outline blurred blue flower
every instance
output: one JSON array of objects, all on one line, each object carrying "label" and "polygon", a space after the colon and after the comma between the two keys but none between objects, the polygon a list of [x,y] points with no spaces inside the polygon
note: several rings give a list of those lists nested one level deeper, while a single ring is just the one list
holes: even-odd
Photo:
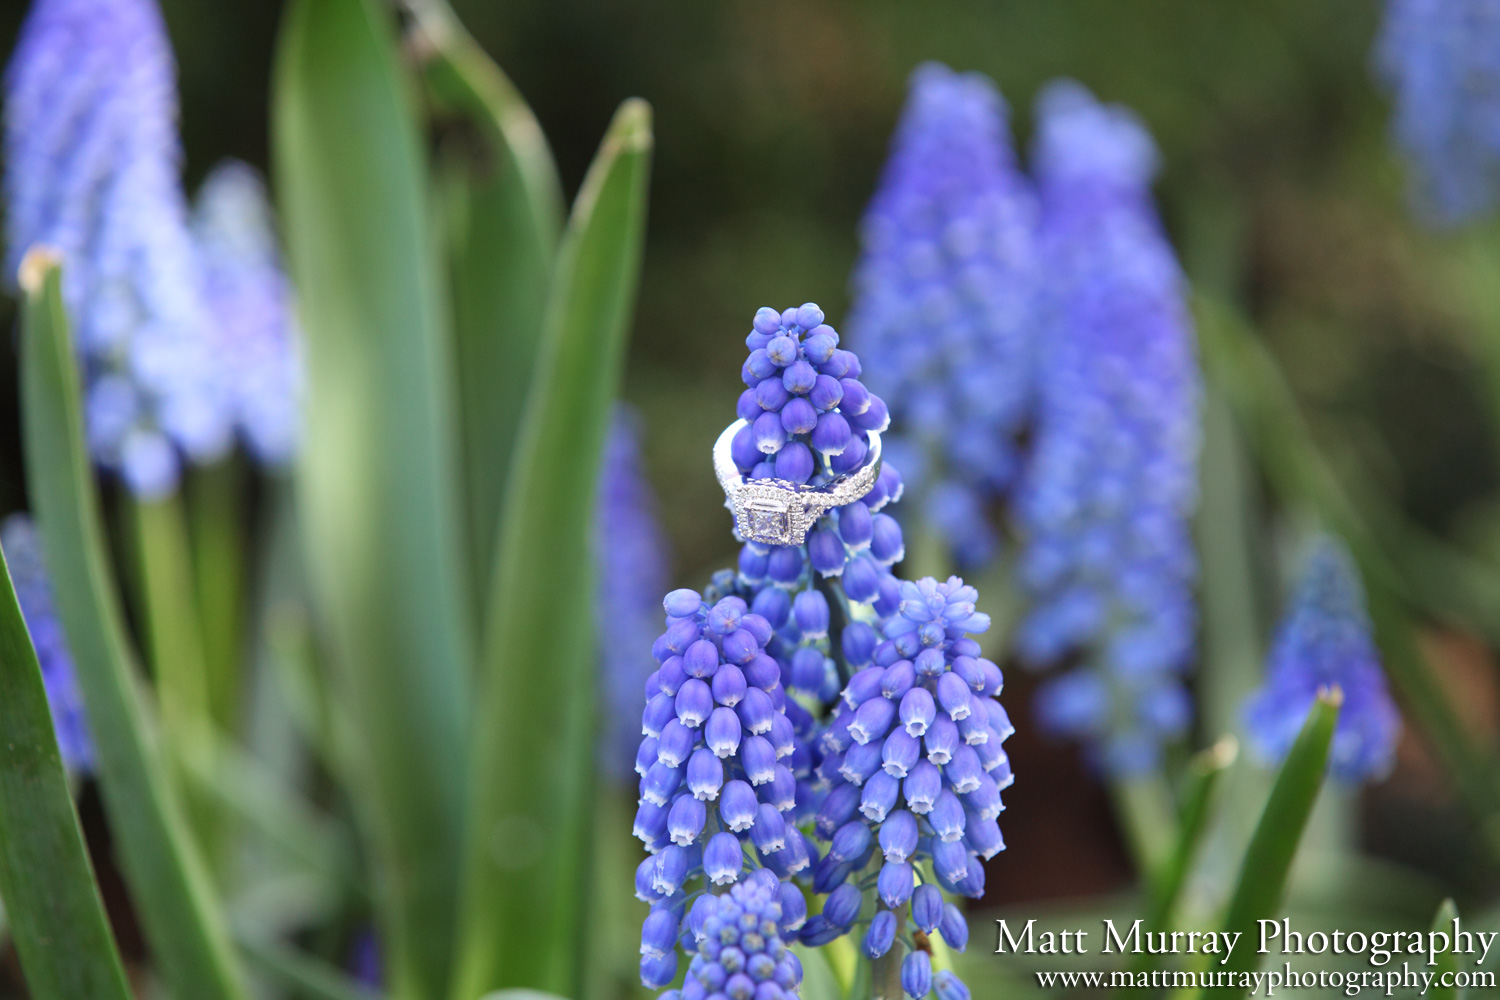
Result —
[{"label": "blurred blue flower", "polygon": [[35,244],[52,247],[64,256],[64,297],[73,320],[85,374],[88,431],[92,453],[101,464],[119,471],[135,494],[151,497],[169,493],[179,477],[180,453],[201,462],[221,455],[230,444],[233,424],[213,335],[180,179],[174,63],[164,25],[154,0],[35,0],[6,73],[5,175],[9,276],[13,282],[22,255]]},{"label": "blurred blue flower", "polygon": [[88,731],[83,700],[77,684],[75,668],[61,623],[54,608],[52,591],[44,560],[41,540],[29,518],[23,515],[11,515],[0,526],[0,541],[19,603],[37,655],[60,752],[64,764],[70,772],[88,772],[93,768],[93,747]]},{"label": "blurred blue flower", "polygon": [[[747,1000],[790,1000],[798,996],[803,974],[800,962],[783,940],[781,929],[784,919],[778,882],[763,868],[721,896],[703,895],[687,917],[683,938],[692,957],[683,987],[663,994],[662,1000],[706,1000],[711,997],[740,998]],[[666,949],[662,956],[647,955],[644,943],[642,965],[664,961],[676,943],[675,933],[671,940],[661,939]]]},{"label": "blurred blue flower", "polygon": [[255,457],[269,465],[282,465],[293,457],[299,439],[302,377],[299,331],[294,314],[291,287],[283,271],[272,211],[263,180],[250,165],[232,159],[219,164],[208,176],[197,194],[192,223],[203,270],[207,302],[218,331],[218,357],[227,374],[225,387],[232,419]]},{"label": "blurred blue flower", "polygon": [[630,761],[641,736],[632,718],[610,707],[636,704],[653,662],[648,653],[658,631],[660,606],[656,597],[665,590],[668,578],[667,541],[656,519],[656,502],[643,471],[639,443],[639,416],[623,404],[615,411],[606,441],[600,480],[594,542],[598,574],[596,611],[602,689],[604,693],[601,716],[604,732],[599,742],[600,759],[605,772],[622,781],[630,774]]},{"label": "blurred blue flower", "polygon": [[1401,727],[1400,716],[1388,690],[1371,633],[1358,574],[1343,544],[1330,536],[1319,539],[1309,553],[1271,651],[1264,685],[1247,703],[1245,717],[1253,751],[1266,763],[1280,763],[1292,746],[1320,689],[1338,687],[1343,693],[1343,703],[1330,753],[1330,770],[1337,777],[1350,783],[1380,779],[1390,772]]},{"label": "blurred blue flower", "polygon": [[1162,741],[1182,734],[1191,718],[1182,676],[1190,666],[1196,619],[1193,591],[1196,563],[1189,527],[1196,500],[1200,381],[1183,278],[1157,218],[1148,189],[1158,161],[1155,147],[1141,123],[1125,109],[1101,104],[1077,83],[1052,83],[1039,98],[1036,162],[1042,203],[1041,250],[1045,264],[1034,450],[1015,505],[1024,545],[1019,574],[1034,603],[1017,636],[1023,660],[1038,666],[1081,655],[1083,666],[1045,687],[1038,697],[1039,719],[1052,731],[1086,740],[1105,768],[1135,772],[1155,764]]},{"label": "blurred blue flower", "polygon": [[960,74],[930,62],[916,69],[886,169],[862,224],[863,251],[853,279],[855,303],[848,322],[851,339],[861,347],[871,383],[889,403],[898,436],[887,443],[922,494],[921,515],[936,528],[962,566],[979,566],[991,557],[997,540],[984,508],[1012,484],[1018,465],[1016,439],[1029,412],[1032,378],[1035,197],[1013,154],[1005,103],[991,81],[978,74]]},{"label": "blurred blue flower", "polygon": [[1376,71],[1391,91],[1394,101],[1391,129],[1393,140],[1413,166],[1413,196],[1419,213],[1437,225],[1456,225],[1492,209],[1500,182],[1500,3],[1495,0],[1388,0],[1375,52]]}]

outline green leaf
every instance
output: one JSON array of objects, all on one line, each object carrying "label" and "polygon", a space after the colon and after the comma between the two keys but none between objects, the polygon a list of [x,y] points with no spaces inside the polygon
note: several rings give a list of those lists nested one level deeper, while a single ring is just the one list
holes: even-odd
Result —
[{"label": "green leaf", "polygon": [[130,1000],[130,993],[103,908],[62,765],[39,666],[7,571],[0,592],[0,731],[6,735],[0,742],[0,895],[6,902],[11,933],[21,960],[29,995],[37,1000]]},{"label": "green leaf", "polygon": [[1222,926],[1228,934],[1241,933],[1240,945],[1216,971],[1243,972],[1255,970],[1262,956],[1245,943],[1256,940],[1257,920],[1273,918],[1280,908],[1293,859],[1325,777],[1329,751],[1342,702],[1342,694],[1336,689],[1319,693],[1300,732],[1278,774],[1243,859],[1240,874]]},{"label": "green leaf", "polygon": [[[1432,970],[1435,977],[1426,995],[1434,1000],[1460,1000],[1467,991],[1457,986],[1454,977],[1458,971],[1458,960],[1457,953],[1451,949],[1436,956],[1435,966]],[[1459,916],[1455,902],[1450,897],[1441,903],[1434,917],[1430,930],[1447,934],[1451,933],[1453,924]],[[1448,981],[1454,985],[1442,986],[1443,977],[1446,973],[1449,977]]]},{"label": "green leaf", "polygon": [[235,1000],[243,996],[239,973],[202,860],[186,831],[180,805],[170,784],[152,717],[128,641],[108,559],[97,496],[85,444],[78,375],[55,261],[34,250],[23,267],[22,413],[28,487],[46,551],[60,616],[77,665],[79,684],[85,700],[110,827],[158,972],[179,1000]]},{"label": "green leaf", "polygon": [[838,984],[838,980],[823,953],[823,949],[814,949],[798,944],[792,944],[792,949],[796,954],[803,967],[803,980],[799,993],[801,1000],[843,1000],[844,995]]},{"label": "green leaf", "polygon": [[[1150,903],[1144,926],[1147,932],[1170,930],[1181,891],[1208,826],[1212,803],[1220,778],[1238,755],[1237,742],[1231,737],[1225,737],[1212,746],[1196,754],[1189,763],[1187,784],[1178,813],[1174,841],[1168,854],[1149,877]],[[1154,968],[1158,958],[1143,951],[1133,962],[1133,968],[1140,970]]]},{"label": "green leaf", "polygon": [[355,729],[350,785],[380,870],[377,898],[393,996],[431,998],[446,991],[452,950],[465,766],[470,633],[460,548],[452,371],[427,202],[429,188],[410,84],[399,71],[391,23],[376,0],[294,0],[287,9],[275,75],[274,151],[289,258],[306,337],[309,386],[298,486],[312,597],[342,685],[339,694]]},{"label": "green leaf", "polygon": [[588,612],[593,592],[589,541],[595,504],[597,470],[620,370],[641,257],[651,136],[649,106],[632,99],[618,110],[578,196],[557,264],[543,343],[507,488],[485,644],[472,771],[474,781],[455,1000],[465,1000],[499,987],[528,987],[569,994],[577,992],[587,889],[585,865],[593,792],[593,721],[596,654]]},{"label": "green leaf", "polygon": [[242,936],[241,943],[246,952],[259,968],[280,982],[296,991],[296,996],[310,1000],[379,1000],[380,994],[363,987],[337,968],[297,950],[278,943]]},{"label": "green leaf", "polygon": [[460,123],[442,150],[440,180],[445,205],[461,417],[470,560],[475,593],[485,593],[490,582],[503,492],[541,336],[550,276],[562,224],[563,202],[555,165],[538,121],[511,82],[464,29],[443,0],[408,0],[418,41],[408,47],[421,54],[424,79],[438,111]]}]

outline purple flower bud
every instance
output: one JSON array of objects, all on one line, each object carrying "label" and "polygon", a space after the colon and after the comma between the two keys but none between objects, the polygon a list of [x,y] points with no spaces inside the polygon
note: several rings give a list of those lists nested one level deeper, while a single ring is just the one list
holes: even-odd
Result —
[{"label": "purple flower bud", "polygon": [[934,932],[942,919],[944,903],[941,892],[935,885],[925,883],[915,889],[911,904],[911,916],[914,923],[925,933],[930,934]]},{"label": "purple flower bud", "polygon": [[941,882],[951,887],[966,877],[970,866],[969,855],[962,842],[957,840],[947,841],[939,840],[933,844],[932,852],[933,856],[934,870]]},{"label": "purple flower bud", "polygon": [[664,803],[660,804],[643,801],[639,804],[633,827],[633,835],[640,839],[650,850],[655,845],[667,843],[667,825],[668,811]]},{"label": "purple flower bud", "polygon": [[761,461],[762,454],[757,444],[753,424],[749,424],[737,431],[731,441],[731,457],[737,469],[743,473],[750,471]]},{"label": "purple flower bud", "polygon": [[649,691],[650,684],[648,681],[648,701],[658,693],[663,693],[674,696],[688,677],[684,669],[684,661],[681,656],[671,655],[663,663],[660,669],[653,674],[657,691],[653,692]]},{"label": "purple flower bud", "polygon": [[954,749],[952,759],[943,767],[944,777],[957,793],[962,794],[973,791],[979,787],[980,779],[984,772],[977,756],[972,747],[960,744]]},{"label": "purple flower bud", "polygon": [[946,713],[938,713],[923,738],[924,745],[928,759],[935,764],[946,765],[951,761],[955,750],[961,745],[957,726]]},{"label": "purple flower bud", "polygon": [[824,904],[823,914],[829,922],[847,932],[857,918],[862,902],[862,895],[857,887],[846,882],[835,889],[830,894]]},{"label": "purple flower bud", "polygon": [[833,889],[847,881],[848,877],[852,872],[853,867],[851,863],[842,861],[830,855],[823,858],[815,868],[812,884],[814,893],[824,895],[830,893]]},{"label": "purple flower bud", "polygon": [[696,741],[696,734],[674,718],[663,728],[657,751],[657,759],[666,766],[674,768],[686,762]]},{"label": "purple flower bud", "polygon": [[854,440],[849,421],[838,411],[834,410],[825,412],[819,415],[814,429],[811,434],[811,446],[826,456],[842,455],[849,449]]},{"label": "purple flower bud", "polygon": [[882,763],[885,773],[896,779],[905,778],[920,759],[921,744],[918,738],[911,735],[903,729],[897,728],[892,730],[883,743],[882,752]]},{"label": "purple flower bud", "polygon": [[894,913],[888,910],[881,910],[872,920],[863,942],[862,949],[865,955],[872,960],[880,958],[888,953],[894,942],[897,928],[897,924]]},{"label": "purple flower bud", "polygon": [[736,753],[739,747],[741,738],[741,723],[733,709],[726,707],[718,707],[712,712],[704,728],[704,738],[708,748],[717,757],[721,759],[729,757]]},{"label": "purple flower bud", "polygon": [[734,664],[722,664],[714,675],[711,684],[711,691],[714,701],[722,706],[733,708],[742,700],[746,693],[747,687],[746,679],[742,670]]},{"label": "purple flower bud", "polygon": [[650,989],[665,989],[676,977],[678,961],[675,950],[658,957],[642,956],[640,963],[640,977],[642,985]]},{"label": "purple flower bud", "polygon": [[786,367],[798,359],[798,342],[790,336],[783,334],[774,337],[766,346],[767,356],[779,367]]},{"label": "purple flower bud", "polygon": [[775,712],[770,696],[761,687],[750,687],[745,691],[745,696],[735,708],[744,729],[750,733],[758,736],[769,732],[772,724],[771,720]]},{"label": "purple flower bud", "polygon": [[861,821],[852,820],[838,829],[831,839],[828,856],[842,862],[853,862],[869,848],[872,840],[872,835],[868,826]]},{"label": "purple flower bud", "polygon": [[823,912],[810,917],[799,935],[801,943],[805,946],[814,948],[823,946],[842,936],[846,931],[835,924]]},{"label": "purple flower bud", "polygon": [[724,785],[719,805],[720,818],[728,829],[737,833],[748,830],[754,825],[758,804],[754,790],[746,782],[736,779]]},{"label": "purple flower bud", "polygon": [[746,389],[739,396],[736,406],[736,416],[748,422],[753,422],[764,409],[758,402],[758,392],[759,386],[755,389]]},{"label": "purple flower bud", "polygon": [[788,827],[786,833],[787,845],[777,856],[778,861],[790,875],[794,875],[806,869],[811,863],[811,855],[807,844],[800,831],[793,827]]},{"label": "purple flower bud", "polygon": [[968,936],[968,927],[962,912],[953,903],[948,903],[944,906],[942,919],[939,925],[939,930],[944,940],[956,951],[961,953],[966,951]]},{"label": "purple flower bud", "polygon": [[900,975],[902,989],[914,1000],[920,1000],[928,995],[932,987],[932,973],[930,956],[924,951],[914,951],[906,956],[902,964]]},{"label": "purple flower bud", "polygon": [[945,673],[946,666],[943,654],[940,649],[928,647],[921,650],[915,657],[916,671],[924,677],[933,678],[941,677]]},{"label": "purple flower bud", "polygon": [[859,787],[845,783],[840,783],[831,790],[819,808],[815,823],[816,832],[825,839],[830,838],[835,831],[853,816],[859,804],[861,792]]},{"label": "purple flower bud", "polygon": [[818,692],[823,685],[826,674],[827,659],[821,651],[811,646],[798,648],[792,655],[790,666],[790,687],[796,690],[812,693]]},{"label": "purple flower bud", "polygon": [[783,385],[788,392],[795,395],[806,395],[812,390],[816,383],[817,373],[813,366],[804,360],[799,359],[791,364],[783,371],[781,380]]},{"label": "purple flower bud", "polygon": [[703,852],[703,864],[706,877],[715,885],[731,884],[737,880],[743,868],[743,856],[740,843],[733,833],[720,832],[710,838]]},{"label": "purple flower bud", "polygon": [[878,641],[875,631],[868,624],[861,622],[851,622],[845,627],[841,640],[841,647],[846,660],[852,667],[859,668],[869,663]]},{"label": "purple flower bud", "polygon": [[890,418],[887,406],[881,398],[872,394],[869,406],[860,414],[851,416],[849,423],[855,429],[870,432],[883,433],[889,428]]},{"label": "purple flower bud", "polygon": [[896,715],[896,706],[885,697],[876,697],[862,702],[856,710],[854,718],[849,727],[850,735],[857,744],[866,744],[876,740],[881,740],[890,729]]},{"label": "purple flower bud", "polygon": [[682,669],[691,678],[710,678],[718,668],[718,647],[704,639],[699,639],[682,654]]},{"label": "purple flower bud", "polygon": [[688,789],[696,799],[711,801],[716,798],[723,783],[724,778],[723,765],[713,752],[705,748],[696,749],[688,762],[686,778]]},{"label": "purple flower bud", "polygon": [[874,774],[865,782],[860,799],[860,811],[869,821],[877,823],[882,822],[896,802],[899,792],[899,781],[886,770]]},{"label": "purple flower bud", "polygon": [[752,543],[742,547],[738,561],[740,573],[748,580],[755,581],[763,579],[767,575],[770,552]]},{"label": "purple flower bud", "polygon": [[913,891],[915,874],[913,866],[908,863],[887,861],[882,867],[877,878],[877,893],[888,908],[894,909],[906,903],[910,898]]},{"label": "purple flower bud", "polygon": [[673,843],[685,847],[694,843],[703,830],[706,820],[706,808],[703,802],[689,795],[679,795],[673,802],[668,815],[668,832]]},{"label": "purple flower bud", "polygon": [[795,584],[801,575],[803,567],[803,560],[800,548],[795,546],[781,546],[773,549],[768,557],[766,573],[774,581],[785,584]]},{"label": "purple flower bud", "polygon": [[755,823],[751,830],[751,838],[757,849],[764,854],[779,852],[786,846],[785,836],[786,824],[780,812],[771,805],[762,803],[758,808]]},{"label": "purple flower bud", "polygon": [[675,618],[686,618],[697,613],[702,604],[701,595],[696,591],[686,588],[681,588],[669,592],[664,599],[663,604],[666,615]]},{"label": "purple flower bud", "polygon": [[982,859],[987,860],[1006,848],[997,820],[983,818],[970,811],[966,816],[965,842],[967,847]]},{"label": "purple flower bud", "polygon": [[796,806],[797,782],[789,768],[778,764],[774,769],[772,780],[759,788],[759,795],[762,801],[770,804],[780,811],[787,812]]},{"label": "purple flower bud", "polygon": [[779,713],[772,716],[772,723],[768,737],[775,751],[778,760],[790,757],[796,749],[796,735],[792,722],[786,714]]},{"label": "purple flower bud", "polygon": [[868,508],[863,502],[856,501],[838,509],[838,528],[840,536],[848,548],[854,552],[868,547],[871,540],[873,531],[873,520]]},{"label": "purple flower bud", "polygon": [[955,842],[960,840],[964,834],[966,819],[962,804],[958,798],[950,789],[944,788],[939,795],[935,804],[926,818],[941,842]]},{"label": "purple flower bud", "polygon": [[844,571],[846,553],[842,542],[833,530],[825,528],[817,528],[807,536],[808,555],[812,566],[822,577],[837,576]]},{"label": "purple flower bud", "polygon": [[816,303],[809,302],[803,304],[796,310],[795,324],[805,330],[811,330],[823,324],[825,316],[823,312]]},{"label": "purple flower bud", "polygon": [[757,593],[752,603],[753,613],[767,620],[773,629],[779,629],[787,622],[791,608],[791,597],[782,588],[768,587]]},{"label": "purple flower bud", "polygon": [[[769,692],[780,684],[780,667],[772,657],[762,654],[752,659],[745,667],[745,674],[747,681],[752,687],[760,689],[765,692]],[[746,697],[752,697],[747,690]]]},{"label": "purple flower bud", "polygon": [[665,806],[682,782],[683,768],[679,766],[675,768],[659,762],[649,769],[641,784],[641,796],[646,802],[660,806]]},{"label": "purple flower bud", "polygon": [[657,864],[657,857],[649,854],[638,866],[635,878],[635,897],[644,902],[650,903],[662,897],[653,887],[652,883],[654,870]]},{"label": "purple flower bud", "polygon": [[852,745],[846,753],[840,767],[839,772],[846,780],[855,785],[861,785],[880,770],[882,744],[872,741],[867,743]]},{"label": "purple flower bud", "polygon": [[[818,411],[813,402],[806,398],[798,396],[786,400],[785,404],[780,410],[780,418],[784,429],[788,435],[807,435],[817,426]],[[769,382],[762,385],[774,385],[785,397],[785,391],[779,382]]]},{"label": "purple flower bud", "polygon": [[705,681],[695,678],[688,678],[679,690],[675,700],[676,717],[687,727],[695,729],[703,724],[714,707],[711,690]]},{"label": "purple flower bud", "polygon": [[919,826],[916,818],[910,811],[898,810],[889,815],[882,824],[879,835],[879,844],[886,862],[905,862],[911,859],[917,848],[919,837]]},{"label": "purple flower bud", "polygon": [[830,619],[830,609],[826,598],[819,590],[809,589],[798,593],[795,598],[793,608],[793,616],[797,626],[805,639],[817,639],[827,637]]},{"label": "purple flower bud", "polygon": [[838,333],[831,327],[824,323],[809,331],[803,342],[803,353],[813,365],[822,365],[830,359],[839,341]]},{"label": "purple flower bud", "polygon": [[811,451],[802,443],[794,441],[784,446],[776,456],[774,464],[776,478],[799,485],[805,484],[815,471],[816,463]]},{"label": "purple flower bud", "polygon": [[843,398],[844,388],[838,380],[827,374],[818,374],[813,388],[808,397],[811,406],[818,412],[825,412],[830,411],[839,406]]},{"label": "purple flower bud", "polygon": [[899,523],[888,514],[875,514],[872,519],[870,546],[870,553],[880,565],[888,567],[900,561],[905,557],[904,540]]},{"label": "purple flower bud", "polygon": [[665,694],[659,694],[649,700],[642,716],[642,732],[646,737],[659,738],[665,725],[675,717],[674,698]]},{"label": "purple flower bud", "polygon": [[781,327],[781,318],[780,313],[770,307],[760,307],[756,312],[753,322],[753,329],[758,333],[769,336],[777,334]]},{"label": "purple flower bud", "polygon": [[787,437],[778,413],[767,412],[756,418],[752,425],[753,439],[757,449],[763,454],[773,455],[786,443]]},{"label": "purple flower bud", "polygon": [[937,767],[928,760],[918,761],[903,781],[903,793],[910,810],[919,815],[929,813],[934,806],[942,789],[941,773]]},{"label": "purple flower bud", "polygon": [[784,408],[791,398],[779,379],[769,378],[758,384],[753,391],[757,412],[755,416],[748,418],[753,421],[758,419],[761,412],[778,413]]},{"label": "purple flower bud", "polygon": [[852,677],[842,694],[843,701],[852,708],[857,708],[866,702],[883,696],[881,688],[884,677],[885,668],[878,666],[871,666],[861,670]]},{"label": "purple flower bud", "polygon": [[936,689],[938,702],[951,718],[956,722],[966,718],[971,714],[971,702],[972,694],[968,685],[956,673],[948,672],[938,678]]},{"label": "purple flower bud", "polygon": [[658,759],[658,752],[659,742],[653,737],[644,737],[641,742],[638,749],[635,762],[635,772],[643,778],[649,769]]},{"label": "purple flower bud", "polygon": [[934,990],[938,1000],[970,1000],[971,994],[966,985],[950,970],[944,969],[937,972],[934,977]]},{"label": "purple flower bud", "polygon": [[911,736],[920,738],[926,733],[936,717],[936,708],[932,696],[925,688],[913,687],[902,697],[899,714],[905,732]]},{"label": "purple flower bud", "polygon": [[965,807],[984,819],[996,819],[1004,809],[998,785],[991,775],[983,774],[980,780],[979,787],[963,796]]},{"label": "purple flower bud", "polygon": [[800,889],[794,883],[780,882],[777,889],[782,913],[779,928],[784,935],[795,932],[805,924],[807,917],[806,901]]},{"label": "purple flower bud", "polygon": [[843,585],[846,594],[851,601],[862,602],[869,602],[879,593],[880,581],[879,567],[868,554],[864,553],[850,560],[843,573]]},{"label": "purple flower bud", "polygon": [[907,660],[900,660],[886,668],[881,681],[881,695],[895,703],[900,702],[912,687],[916,679],[915,672],[911,662]]},{"label": "purple flower bud", "polygon": [[739,753],[739,760],[751,784],[760,785],[771,781],[775,774],[776,760],[774,748],[763,736],[751,735],[743,738]]},{"label": "purple flower bud", "polygon": [[688,849],[677,845],[672,845],[661,850],[656,857],[656,864],[653,870],[653,888],[662,895],[669,896],[677,892],[683,885],[690,867],[691,853]]}]

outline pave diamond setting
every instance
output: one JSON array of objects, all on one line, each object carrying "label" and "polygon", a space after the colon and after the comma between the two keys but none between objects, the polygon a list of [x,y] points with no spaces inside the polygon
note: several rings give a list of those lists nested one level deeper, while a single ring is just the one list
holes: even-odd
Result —
[{"label": "pave diamond setting", "polygon": [[734,513],[737,534],[744,540],[770,545],[800,545],[820,516],[828,510],[861,499],[873,488],[880,469],[881,447],[878,433],[869,432],[869,452],[863,465],[853,472],[820,486],[804,486],[781,480],[747,480],[735,467],[731,454],[731,444],[735,435],[747,422],[741,419],[728,426],[720,436],[713,449],[715,472],[726,494],[726,504]]}]

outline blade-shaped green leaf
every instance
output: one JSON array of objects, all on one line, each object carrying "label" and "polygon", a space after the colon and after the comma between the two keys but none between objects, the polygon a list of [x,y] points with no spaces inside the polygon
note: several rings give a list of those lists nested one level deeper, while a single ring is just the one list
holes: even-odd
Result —
[{"label": "blade-shaped green leaf", "polygon": [[620,369],[641,257],[651,136],[649,107],[630,100],[616,114],[574,207],[555,273],[547,327],[510,475],[488,616],[472,772],[475,780],[467,846],[461,948],[454,998],[466,1000],[498,987],[527,987],[574,995],[581,970],[575,951],[581,944],[592,777],[592,697],[596,657],[587,610],[593,589],[589,545],[599,460]]},{"label": "blade-shaped green leaf", "polygon": [[[1467,991],[1458,986],[1454,977],[1458,970],[1458,960],[1456,951],[1448,950],[1437,955],[1435,965],[1432,971],[1435,977],[1431,986],[1426,995],[1434,1000],[1460,1000]],[[1444,900],[1437,910],[1430,928],[1433,932],[1448,934],[1452,931],[1454,921],[1458,920],[1458,911],[1455,903],[1451,898]],[[1444,974],[1448,976],[1447,981],[1448,985],[1444,985]]]},{"label": "blade-shaped green leaf", "polygon": [[0,742],[0,889],[30,995],[37,1000],[130,1000],[130,993],[97,888],[59,754],[40,669],[7,571],[0,589],[0,731],[6,735]]},{"label": "blade-shaped green leaf", "polygon": [[110,826],[158,970],[175,997],[196,1000],[229,1000],[243,996],[240,976],[202,860],[187,833],[180,804],[168,779],[150,707],[143,694],[110,570],[96,491],[86,450],[77,370],[55,262],[34,251],[26,260],[22,347],[22,412],[27,477],[32,503],[46,549],[59,613],[76,662]]},{"label": "blade-shaped green leaf", "polygon": [[461,409],[469,552],[475,593],[484,593],[490,581],[504,487],[541,336],[550,274],[562,224],[563,202],[555,165],[538,121],[511,82],[464,29],[444,0],[407,0],[414,17],[416,43],[408,47],[421,54],[425,82],[439,112],[457,119],[459,127],[443,149],[440,183],[444,197],[453,299],[455,348]]},{"label": "blade-shaped green leaf", "polygon": [[409,86],[396,59],[392,24],[376,0],[296,0],[288,6],[276,71],[274,140],[281,209],[307,344],[308,391],[298,493],[311,588],[355,730],[353,791],[381,870],[377,892],[392,996],[430,998],[446,989],[452,948],[467,732],[468,616],[459,547],[452,376],[427,200],[428,184]]},{"label": "blade-shaped green leaf", "polygon": [[1288,876],[1303,832],[1325,778],[1328,756],[1343,696],[1336,690],[1318,693],[1302,729],[1282,765],[1242,861],[1241,871],[1222,926],[1228,934],[1241,933],[1241,946],[1233,950],[1223,964],[1214,966],[1216,971],[1235,972],[1252,971],[1262,958],[1248,943],[1256,940],[1257,920],[1273,918],[1281,906]]}]

